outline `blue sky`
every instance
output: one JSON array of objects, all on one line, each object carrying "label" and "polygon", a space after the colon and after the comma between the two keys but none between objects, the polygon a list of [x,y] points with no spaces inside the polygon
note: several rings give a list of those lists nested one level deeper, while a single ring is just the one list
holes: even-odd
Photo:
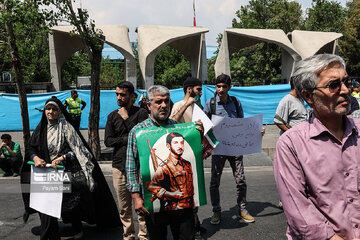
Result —
[{"label": "blue sky", "polygon": [[[125,24],[129,29],[130,40],[135,42],[137,36],[135,32],[136,27],[140,25],[153,25],[176,26],[192,26],[193,22],[193,0],[112,0],[76,0],[75,7],[81,6],[89,11],[90,17],[95,20],[96,25],[119,24]],[[197,25],[209,29],[209,33],[206,34],[207,45],[216,45],[216,38],[219,33],[223,33],[224,29],[231,26],[232,20],[235,16],[236,10],[240,9],[241,5],[245,5],[249,2],[246,0],[195,0]],[[302,5],[304,9],[311,7],[311,0],[296,0]],[[345,7],[346,0],[337,0]]]}]

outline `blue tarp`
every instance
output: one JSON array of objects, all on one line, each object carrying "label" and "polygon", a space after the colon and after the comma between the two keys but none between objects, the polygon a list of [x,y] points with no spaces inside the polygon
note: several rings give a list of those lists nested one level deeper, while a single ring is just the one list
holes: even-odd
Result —
[{"label": "blue tarp", "polygon": [[[243,107],[245,117],[263,113],[263,124],[272,124],[276,109],[279,102],[290,90],[290,86],[286,83],[281,85],[272,85],[248,87],[233,87],[228,93],[239,98]],[[19,100],[17,94],[0,94],[0,131],[22,131],[20,108]],[[64,91],[60,92],[55,92],[39,94],[27,94],[28,104],[28,109],[30,121],[30,129],[34,131],[41,118],[42,113],[34,108],[42,109],[46,100],[53,96],[55,96],[64,102],[66,98],[70,97],[70,91]],[[115,90],[102,90],[100,96],[100,128],[104,128],[106,123],[107,117],[110,112],[118,108],[116,98]],[[86,108],[82,111],[81,128],[88,129],[88,120],[90,108],[90,90],[78,90],[79,97],[87,103]],[[203,85],[203,94],[201,100],[204,106],[205,102],[214,96],[215,86]],[[184,96],[183,89],[174,89],[169,91],[171,92],[171,98],[174,103],[183,99]],[[139,95],[138,100],[144,90],[138,90]]]}]

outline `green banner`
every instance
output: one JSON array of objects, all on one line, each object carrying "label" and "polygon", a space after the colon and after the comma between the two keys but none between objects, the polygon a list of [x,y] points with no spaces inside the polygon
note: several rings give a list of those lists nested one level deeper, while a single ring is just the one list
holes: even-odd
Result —
[{"label": "green banner", "polygon": [[206,195],[205,190],[201,140],[200,133],[196,128],[195,123],[185,123],[183,124],[169,125],[165,127],[153,127],[142,129],[136,132],[137,143],[139,154],[141,175],[143,184],[144,194],[144,204],[146,209],[151,212],[168,211],[189,208],[206,204]]}]

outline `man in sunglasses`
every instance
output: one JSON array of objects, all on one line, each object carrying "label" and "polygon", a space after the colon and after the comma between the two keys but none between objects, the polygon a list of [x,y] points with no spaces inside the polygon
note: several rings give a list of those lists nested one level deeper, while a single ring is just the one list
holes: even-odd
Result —
[{"label": "man in sunglasses", "polygon": [[327,54],[323,54],[310,57],[297,63],[292,77],[299,96],[303,98],[313,109],[313,113],[310,118],[285,132],[279,139],[277,143],[274,164],[274,174],[288,224],[287,239],[355,239],[360,238],[360,199],[359,194],[360,190],[359,181],[360,157],[360,138],[359,133],[360,121],[351,119],[346,116],[350,108],[350,93],[351,83],[346,72],[344,60],[339,56]]}]

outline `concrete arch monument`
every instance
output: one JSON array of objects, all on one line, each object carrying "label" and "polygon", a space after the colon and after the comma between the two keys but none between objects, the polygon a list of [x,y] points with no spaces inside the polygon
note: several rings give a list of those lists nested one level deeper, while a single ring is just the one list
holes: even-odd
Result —
[{"label": "concrete arch monument", "polygon": [[276,29],[248,29],[226,28],[223,37],[218,56],[215,63],[215,75],[217,76],[222,73],[226,74],[230,76],[230,58],[231,54],[239,50],[239,49],[251,46],[261,42],[273,43],[277,45],[283,50],[282,56],[282,78],[287,78],[291,73],[293,69],[292,63],[301,59],[300,55],[294,47],[286,35],[282,30]]},{"label": "concrete arch monument", "polygon": [[[84,49],[84,44],[78,35],[71,36],[70,33],[74,28],[73,26],[57,26],[52,28],[53,32],[53,35],[49,35],[50,63],[50,70],[52,77],[52,82],[56,91],[61,91],[61,68],[65,61],[77,51]],[[136,60],[130,44],[128,33],[128,28],[124,25],[106,25],[104,26],[98,26],[97,29],[101,29],[105,38],[105,42],[113,47],[117,50],[124,56],[126,63],[125,80],[133,83],[136,88]]]},{"label": "concrete arch monument", "polygon": [[282,30],[276,29],[243,29],[229,28],[224,31],[223,39],[215,65],[215,75],[217,76],[223,73],[230,75],[230,58],[231,54],[241,49],[261,42],[265,42],[277,44],[282,50],[282,71],[281,75],[283,79],[289,80],[294,68],[296,62],[300,60],[318,53],[337,53],[337,39],[341,37],[342,34],[330,32],[294,31],[287,36]]},{"label": "concrete arch monument", "polygon": [[341,33],[331,32],[326,32],[304,31],[295,30],[288,34],[291,40],[293,45],[297,50],[302,58],[304,59],[313,55],[321,53],[327,53],[338,54],[338,39],[343,36]]},{"label": "concrete arch monument", "polygon": [[162,48],[169,46],[181,52],[190,63],[191,67],[192,76],[196,77],[203,81],[207,81],[206,43],[205,45],[205,34],[209,29],[198,27],[177,27],[163,26],[141,25],[137,27],[138,41],[138,49],[139,61],[142,78],[141,85],[140,87],[146,89],[154,84],[154,64],[155,58]]}]

